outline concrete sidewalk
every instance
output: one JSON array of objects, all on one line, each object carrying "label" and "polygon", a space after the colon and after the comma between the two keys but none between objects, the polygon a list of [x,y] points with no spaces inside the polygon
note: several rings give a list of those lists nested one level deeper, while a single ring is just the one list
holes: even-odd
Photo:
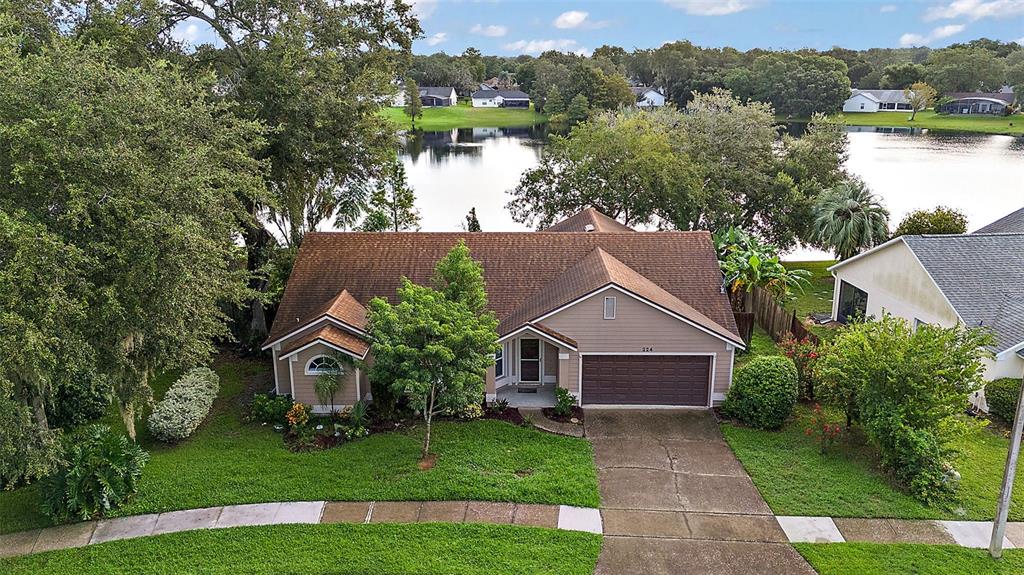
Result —
[{"label": "concrete sidewalk", "polygon": [[603,529],[600,513],[597,509],[562,506],[469,501],[391,502],[282,502],[238,505],[168,512],[85,522],[4,535],[0,535],[0,558],[54,550],[80,547],[111,541],[193,530],[265,525],[351,523],[417,523],[434,522],[503,524],[602,533]]}]

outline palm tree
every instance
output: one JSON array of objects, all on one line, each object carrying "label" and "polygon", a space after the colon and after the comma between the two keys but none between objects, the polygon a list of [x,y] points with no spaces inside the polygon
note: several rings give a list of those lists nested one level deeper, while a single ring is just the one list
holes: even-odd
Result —
[{"label": "palm tree", "polygon": [[860,180],[850,179],[824,191],[815,204],[813,228],[814,239],[823,247],[830,249],[842,260],[852,257],[864,249],[880,244],[888,239],[888,222],[889,212],[881,205],[880,201]]}]

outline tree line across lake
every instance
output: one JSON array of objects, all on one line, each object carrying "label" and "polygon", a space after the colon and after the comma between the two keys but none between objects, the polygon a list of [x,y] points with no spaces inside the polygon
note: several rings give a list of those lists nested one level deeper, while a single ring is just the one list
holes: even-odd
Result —
[{"label": "tree line across lake", "polygon": [[770,51],[758,48],[744,52],[731,48],[704,48],[685,40],[667,43],[656,49],[636,49],[631,52],[616,46],[601,46],[589,56],[549,51],[534,57],[527,55],[509,57],[486,55],[471,47],[459,55],[435,54],[413,56],[408,76],[422,86],[452,86],[465,95],[477,89],[480,82],[490,79],[503,86],[516,85],[529,94],[540,112],[554,99],[560,107],[582,93],[596,109],[613,109],[631,96],[624,91],[630,85],[656,86],[674,104],[684,106],[696,93],[708,93],[714,88],[727,88],[740,98],[771,103],[777,113],[805,118],[816,112],[837,113],[853,89],[905,89],[917,82],[926,82],[942,94],[953,92],[997,91],[1006,85],[1017,87],[1016,94],[1024,93],[1024,45],[982,38],[940,49],[921,47],[854,50],[838,47],[827,50]]}]

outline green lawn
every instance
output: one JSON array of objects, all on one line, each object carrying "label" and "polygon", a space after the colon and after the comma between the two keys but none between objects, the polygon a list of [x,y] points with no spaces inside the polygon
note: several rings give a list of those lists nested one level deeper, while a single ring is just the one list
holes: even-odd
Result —
[{"label": "green lawn", "polygon": [[10,575],[64,575],[68,574],[129,575],[152,573],[305,575],[426,574],[466,575],[511,574],[589,575],[593,571],[601,546],[601,536],[587,533],[507,526],[431,524],[393,525],[292,525],[195,531],[127,540],[0,561],[0,572]]},{"label": "green lawn", "polygon": [[1024,550],[1006,550],[1001,560],[992,560],[984,549],[970,549],[949,545],[843,543],[839,544],[795,544],[794,546],[821,575],[1007,575],[1024,573]]},{"label": "green lawn", "polygon": [[[547,116],[536,112],[531,106],[530,110],[509,108],[474,108],[467,102],[449,107],[423,108],[423,116],[416,121],[416,128],[423,130],[447,130],[456,128],[529,126],[547,121]],[[383,115],[403,129],[408,129],[412,127],[411,119],[405,114],[403,109],[398,107],[389,107],[382,111]]]},{"label": "green lawn", "polygon": [[832,313],[832,299],[834,287],[834,278],[826,268],[837,263],[833,260],[823,261],[782,262],[788,270],[804,270],[810,272],[809,285],[801,293],[798,289],[793,299],[785,303],[785,308],[795,310],[800,318],[804,318],[813,313]]},{"label": "green lawn", "polygon": [[[878,468],[874,452],[861,438],[848,436],[825,455],[820,454],[816,442],[804,434],[808,408],[800,407],[794,420],[778,432],[760,431],[728,423],[721,425],[724,435],[772,510],[779,515],[854,517],[880,517],[985,520],[993,518],[1008,445],[1006,438],[986,429],[975,429],[957,442],[964,455],[956,465],[962,476],[959,500],[940,507],[929,507],[896,488]],[[1024,520],[1024,475],[1018,475],[1015,484],[1015,495],[1010,512],[1010,520]]]},{"label": "green lawn", "polygon": [[[435,425],[431,449],[440,456],[434,469],[421,472],[417,467],[423,431],[422,423],[407,431],[376,435],[329,450],[295,454],[286,449],[280,436],[269,428],[245,424],[240,421],[239,400],[247,380],[268,368],[265,363],[232,359],[215,364],[222,381],[221,394],[210,417],[196,435],[176,447],[165,447],[139,435],[152,457],[142,476],[139,494],[129,505],[114,512],[118,516],[229,504],[298,500],[487,500],[558,504],[597,507],[600,501],[591,447],[585,439],[558,436],[497,421],[440,422]],[[47,525],[49,521],[39,513],[39,496],[34,486],[0,493],[0,534]]]},{"label": "green lawn", "polygon": [[747,364],[755,357],[763,355],[782,355],[777,345],[763,328],[755,324],[750,344],[747,350],[737,354],[735,358],[735,367],[741,367]]},{"label": "green lawn", "polygon": [[909,127],[939,130],[974,132],[993,134],[1020,135],[1024,133],[1024,115],[1006,116],[974,116],[940,115],[932,111],[925,111],[917,114],[913,122],[909,121],[910,114],[906,112],[848,113],[841,115],[847,125],[860,126]]}]

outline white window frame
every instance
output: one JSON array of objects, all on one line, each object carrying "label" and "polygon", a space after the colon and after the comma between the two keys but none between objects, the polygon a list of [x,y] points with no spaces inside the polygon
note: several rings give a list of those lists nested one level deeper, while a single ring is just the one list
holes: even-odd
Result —
[{"label": "white window frame", "polygon": [[[495,364],[495,379],[500,379],[506,377],[506,370],[505,347],[503,343],[499,347],[496,353]],[[500,366],[501,373],[497,373]]]},{"label": "white window frame", "polygon": [[[616,296],[605,296],[603,300],[603,320],[612,320],[616,319],[617,305]],[[609,299],[611,303],[611,314],[608,313],[609,307],[608,309]]]},{"label": "white window frame", "polygon": [[[304,374],[308,376],[317,376],[325,374],[336,375],[340,373],[343,369],[338,360],[325,354],[319,354],[314,356],[307,361],[304,368]],[[332,361],[338,365],[338,371],[328,371],[312,370],[310,366],[317,360],[322,358]]]}]

